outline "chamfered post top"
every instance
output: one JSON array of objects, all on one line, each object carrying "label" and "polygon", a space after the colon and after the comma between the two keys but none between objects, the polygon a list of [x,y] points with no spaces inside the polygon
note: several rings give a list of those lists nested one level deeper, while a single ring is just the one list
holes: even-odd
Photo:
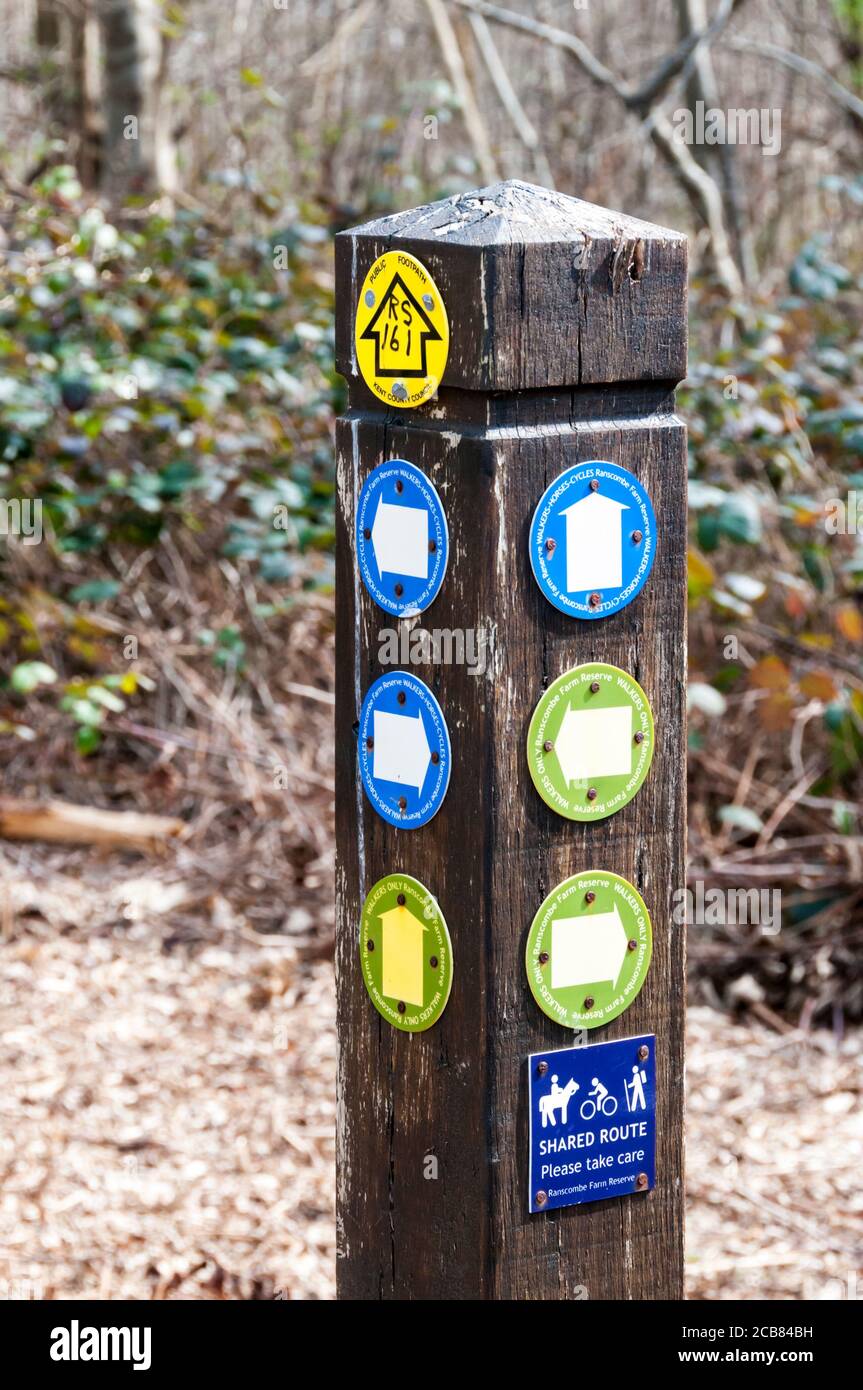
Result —
[{"label": "chamfered post top", "polygon": [[426,266],[439,289],[450,321],[450,352],[441,385],[489,393],[645,380],[677,382],[686,376],[687,324],[687,242],[686,235],[567,196],[513,179],[370,222],[336,235],[336,366],[351,385],[360,382],[354,345],[354,320],[360,288],[372,263],[387,250],[408,250]]}]

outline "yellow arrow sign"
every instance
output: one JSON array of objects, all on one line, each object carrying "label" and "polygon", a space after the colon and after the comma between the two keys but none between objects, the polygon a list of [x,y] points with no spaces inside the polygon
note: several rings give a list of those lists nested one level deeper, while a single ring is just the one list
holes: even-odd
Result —
[{"label": "yellow arrow sign", "polygon": [[406,906],[400,906],[379,914],[383,929],[382,948],[383,959],[382,972],[382,993],[388,997],[419,1006],[423,1006],[423,935],[427,928]]},{"label": "yellow arrow sign", "polygon": [[432,398],[436,392],[446,366],[449,344],[449,324],[443,300],[429,272],[414,256],[402,251],[386,252],[374,262],[363,283],[356,311],[355,338],[357,363],[364,380],[377,397],[387,404],[401,408],[414,408]]}]

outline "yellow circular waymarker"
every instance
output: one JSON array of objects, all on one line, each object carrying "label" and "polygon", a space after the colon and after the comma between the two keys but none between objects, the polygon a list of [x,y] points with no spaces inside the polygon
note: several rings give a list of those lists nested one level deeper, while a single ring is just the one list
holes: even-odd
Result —
[{"label": "yellow circular waymarker", "polygon": [[357,362],[366,385],[386,404],[400,408],[414,408],[430,400],[436,393],[446,365],[449,346],[449,324],[443,300],[429,272],[415,257],[404,251],[389,251],[380,256],[371,267],[362,286],[356,311],[355,340]]}]

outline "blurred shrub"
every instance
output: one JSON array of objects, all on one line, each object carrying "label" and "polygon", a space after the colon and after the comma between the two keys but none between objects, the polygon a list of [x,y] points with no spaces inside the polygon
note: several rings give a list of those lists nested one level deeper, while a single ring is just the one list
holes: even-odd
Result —
[{"label": "blurred shrub", "polygon": [[[9,248],[0,303],[0,495],[42,500],[44,528],[57,563],[44,591],[8,583],[0,612],[0,661],[7,691],[21,699],[44,684],[35,678],[46,635],[62,629],[67,660],[98,672],[107,655],[94,604],[107,609],[120,594],[135,552],[155,546],[167,527],[219,527],[222,554],[241,560],[263,581],[292,581],[326,590],[332,587],[334,476],[330,426],[343,389],[333,367],[333,310],[328,231],[295,215],[285,231],[257,241],[214,229],[200,215],[144,216],[118,227],[83,202],[71,168],[52,168],[30,200],[10,203]],[[121,700],[108,682],[81,693],[60,684],[57,695],[79,726],[78,745],[83,752],[98,747],[98,738],[80,732],[98,727],[98,712]],[[216,664],[243,667],[222,633],[213,643]],[[79,558],[74,567],[61,563],[71,553]]]}]

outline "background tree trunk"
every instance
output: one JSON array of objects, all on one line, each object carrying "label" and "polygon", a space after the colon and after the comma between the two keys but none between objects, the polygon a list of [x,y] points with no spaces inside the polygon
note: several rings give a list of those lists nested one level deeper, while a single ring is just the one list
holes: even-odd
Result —
[{"label": "background tree trunk", "polygon": [[102,187],[115,202],[129,195],[143,196],[175,188],[175,158],[163,96],[164,50],[165,40],[160,31],[159,7],[154,0],[99,0],[99,13],[104,54],[103,106],[105,122],[105,142]]}]

